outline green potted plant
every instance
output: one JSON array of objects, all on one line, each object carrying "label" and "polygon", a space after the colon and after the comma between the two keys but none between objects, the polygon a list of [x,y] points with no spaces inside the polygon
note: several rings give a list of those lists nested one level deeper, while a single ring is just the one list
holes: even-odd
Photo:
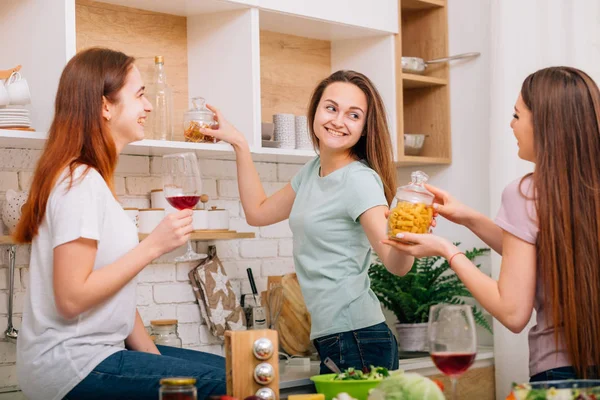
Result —
[{"label": "green potted plant", "polygon": [[[438,303],[459,304],[465,304],[464,297],[473,297],[456,275],[451,271],[447,260],[439,256],[433,256],[416,259],[410,271],[402,277],[391,274],[382,263],[380,259],[376,257],[370,266],[369,275],[371,282],[371,288],[384,306],[394,313],[397,319],[396,328],[398,332],[400,348],[404,351],[427,351],[426,333],[430,307]],[[475,322],[491,333],[491,328],[480,309],[473,305],[473,311]],[[490,251],[486,248],[474,248],[464,253],[470,261]]]}]

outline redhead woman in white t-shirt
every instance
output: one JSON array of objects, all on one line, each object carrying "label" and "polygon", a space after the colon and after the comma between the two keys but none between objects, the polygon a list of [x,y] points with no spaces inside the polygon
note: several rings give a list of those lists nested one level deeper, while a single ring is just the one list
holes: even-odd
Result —
[{"label": "redhead woman in white t-shirt", "polygon": [[147,238],[139,243],[136,228],[118,202],[114,192],[113,177],[119,154],[127,144],[144,138],[144,122],[152,107],[144,95],[145,86],[133,58],[112,50],[93,48],[78,53],[67,64],[60,78],[55,104],[55,112],[45,148],[38,162],[27,201],[14,236],[18,243],[31,243],[31,255],[29,281],[17,346],[17,371],[22,390],[29,399],[158,399],[159,379],[171,376],[188,376],[196,378],[200,398],[226,393],[224,359],[210,354],[155,345],[146,331],[136,307],[136,276],[152,260],[186,243],[192,230],[192,211],[184,210],[167,216]]},{"label": "redhead woman in white t-shirt", "polygon": [[404,238],[417,245],[411,246],[385,241],[391,246],[414,256],[441,255],[448,259],[452,268],[478,301],[501,323],[515,333],[523,331],[536,309],[536,326],[529,331],[530,381],[599,377],[600,362],[600,224],[600,91],[592,79],[582,71],[568,67],[551,67],[537,71],[526,78],[516,102],[511,127],[518,143],[520,158],[535,163],[534,173],[510,183],[503,192],[501,209],[494,221],[460,203],[445,191],[430,187],[437,197],[439,214],[451,221],[466,226],[502,256],[501,272],[497,282],[480,271],[449,241],[434,235],[403,234]]},{"label": "redhead woman in white t-shirt", "polygon": [[[304,165],[287,185],[270,196],[266,195],[251,156],[248,144],[243,135],[227,122],[219,111],[213,108],[220,123],[219,130],[205,130],[208,134],[231,143],[235,150],[240,197],[248,223],[254,226],[266,226],[288,219],[293,236],[293,252],[295,268],[307,307],[311,315],[311,337],[322,361],[329,357],[341,368],[368,368],[372,365],[397,369],[399,364],[397,343],[384,318],[379,301],[371,289],[368,274],[373,248],[391,273],[404,276],[410,269],[414,259],[380,243],[386,236],[386,212],[396,189],[392,148],[384,104],[374,84],[364,75],[354,71],[343,70],[334,73],[320,82],[310,97],[307,116],[309,132],[318,156]],[[321,362],[321,373],[332,372]]]}]

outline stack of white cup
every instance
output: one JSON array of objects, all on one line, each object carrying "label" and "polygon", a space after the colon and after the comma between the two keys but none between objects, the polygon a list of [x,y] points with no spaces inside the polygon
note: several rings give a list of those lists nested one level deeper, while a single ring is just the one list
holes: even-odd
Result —
[{"label": "stack of white cup", "polygon": [[296,144],[295,149],[301,149],[308,150],[313,149],[313,144],[309,134],[307,116],[295,116],[295,132]]},{"label": "stack of white cup", "polygon": [[274,140],[280,143],[279,148],[290,149],[295,149],[296,145],[295,128],[295,114],[273,114],[274,133]]}]

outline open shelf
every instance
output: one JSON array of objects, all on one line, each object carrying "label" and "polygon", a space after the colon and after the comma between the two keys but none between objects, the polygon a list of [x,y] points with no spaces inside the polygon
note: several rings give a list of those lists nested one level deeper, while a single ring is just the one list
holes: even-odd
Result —
[{"label": "open shelf", "polygon": [[[396,52],[396,95],[397,101],[396,114],[398,127],[397,132],[397,166],[403,166],[451,164],[451,145],[449,78],[449,65],[445,63],[429,65],[424,75],[406,73],[402,72],[401,56],[417,57],[427,60],[448,56],[448,12],[445,0],[400,0],[400,12],[399,19],[400,33],[395,38]],[[404,156],[404,134],[427,134],[420,156]]]},{"label": "open shelf", "polygon": [[[184,152],[194,152],[199,158],[233,160],[235,156],[232,146],[226,143],[198,143],[175,141],[147,140],[147,139],[126,146],[121,154],[127,155],[156,156]],[[0,129],[0,148],[15,149],[33,149],[38,150],[44,148],[47,136],[46,132],[34,132],[4,129]],[[251,152],[255,161],[270,162],[304,163],[316,156],[315,150],[283,149],[272,148],[250,147]]]},{"label": "open shelf", "polygon": [[399,160],[395,163],[399,167],[417,166],[428,165],[446,165],[451,163],[451,158],[435,157],[411,156],[399,155]]},{"label": "open shelf", "polygon": [[416,10],[420,10],[432,8],[444,7],[446,3],[446,0],[401,0],[401,9],[404,11]]},{"label": "open shelf", "polygon": [[403,89],[415,89],[434,86],[440,86],[447,85],[448,83],[447,79],[427,76],[412,74],[402,73]]},{"label": "open shelf", "polygon": [[[255,238],[255,233],[251,232],[245,232],[227,231],[221,232],[199,231],[193,231],[189,240],[196,241],[223,240],[242,239],[246,239]],[[10,245],[15,244],[11,236],[3,235],[5,236],[0,236],[0,245]],[[140,241],[146,238],[149,234],[138,234]]]}]

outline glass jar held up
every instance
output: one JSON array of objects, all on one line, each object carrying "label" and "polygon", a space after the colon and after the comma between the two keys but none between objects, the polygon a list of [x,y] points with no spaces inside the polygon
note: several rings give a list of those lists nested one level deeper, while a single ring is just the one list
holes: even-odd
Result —
[{"label": "glass jar held up", "polygon": [[205,128],[218,129],[218,123],[213,112],[205,106],[206,100],[201,97],[194,97],[192,100],[193,107],[184,114],[184,136],[186,142],[213,143],[218,142],[218,139],[200,132],[200,128]]},{"label": "glass jar held up", "polygon": [[429,233],[433,219],[433,203],[435,195],[426,189],[424,185],[428,179],[428,175],[421,171],[416,171],[411,174],[412,182],[408,185],[399,187],[393,200],[388,218],[388,237],[394,240],[403,241],[395,237],[400,232],[420,233]]}]

